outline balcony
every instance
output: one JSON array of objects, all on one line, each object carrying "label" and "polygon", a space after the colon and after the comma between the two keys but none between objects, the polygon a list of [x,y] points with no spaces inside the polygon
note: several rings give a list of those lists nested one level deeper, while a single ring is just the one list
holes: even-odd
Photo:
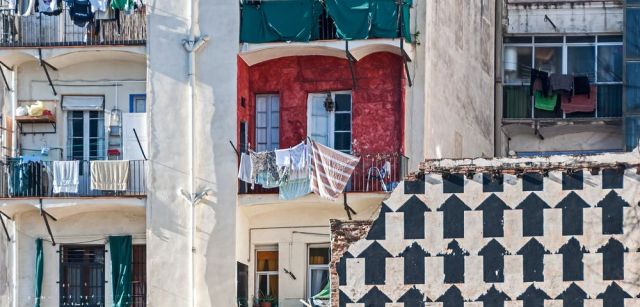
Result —
[{"label": "balcony", "polygon": [[[346,189],[347,193],[388,193],[392,192],[396,185],[404,179],[408,173],[408,158],[400,153],[379,153],[363,154],[354,154],[361,158],[352,175]],[[250,184],[240,182],[239,190],[239,194],[277,194],[279,189],[265,189],[257,185],[252,189]],[[388,162],[389,168],[389,172],[384,171],[384,165]]]},{"label": "balcony", "polygon": [[53,193],[53,181],[52,168],[53,162],[49,161],[18,163],[14,161],[4,162],[0,164],[0,199],[39,198],[81,198],[118,197],[141,198],[146,196],[146,183],[147,165],[146,161],[141,160],[129,161],[129,175],[127,187],[125,191],[115,191],[91,190],[91,184],[90,161],[80,161],[80,171],[78,193]]},{"label": "balcony", "polygon": [[12,47],[16,48],[25,47],[62,47],[85,46],[121,46],[142,45],[146,44],[146,15],[144,6],[136,10],[131,14],[120,13],[119,20],[97,20],[96,24],[82,27],[75,25],[69,16],[69,9],[65,1],[62,13],[56,16],[49,16],[37,13],[27,16],[14,15],[11,10],[0,10],[0,47]]}]

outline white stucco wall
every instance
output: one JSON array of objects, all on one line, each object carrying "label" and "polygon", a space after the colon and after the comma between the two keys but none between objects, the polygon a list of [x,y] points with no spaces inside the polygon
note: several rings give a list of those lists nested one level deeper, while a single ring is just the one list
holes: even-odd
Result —
[{"label": "white stucco wall", "polygon": [[[16,92],[19,105],[30,104],[37,100],[47,101],[46,107],[55,111],[57,128],[55,134],[18,135],[18,142],[22,148],[31,149],[39,149],[45,144],[50,147],[63,148],[66,156],[66,138],[67,126],[66,113],[61,109],[62,95],[101,95],[105,97],[105,130],[109,124],[110,111],[117,106],[124,114],[129,112],[130,95],[141,94],[146,94],[146,66],[144,62],[144,56],[139,56],[137,61],[123,61],[115,59],[104,59],[91,62],[83,62],[66,66],[61,66],[58,71],[50,70],[50,74],[58,95],[54,95],[43,70],[36,61],[24,63],[17,67],[18,85]],[[25,124],[24,131],[53,131],[49,125],[35,125]],[[4,114],[13,114],[10,100],[4,99],[2,107]],[[58,150],[52,153],[52,158],[60,159]],[[28,154],[34,152],[24,152]]]},{"label": "white stucco wall", "polygon": [[[188,189],[189,148],[188,135],[188,101],[187,54],[181,44],[188,37],[189,13],[188,1],[170,1],[161,3],[148,3],[148,96],[151,112],[149,122],[151,167],[149,181],[148,212],[148,286],[149,304],[155,306],[186,306],[190,305],[189,268],[191,253],[189,247],[190,217],[190,204],[178,193],[178,189]],[[236,272],[236,233],[237,163],[235,154],[228,142],[236,139],[236,59],[239,43],[239,3],[231,1],[192,1],[193,5],[199,6],[200,31],[209,35],[211,40],[197,55],[197,96],[195,113],[196,132],[196,192],[209,188],[214,192],[197,207],[196,274],[196,306],[235,306]]]},{"label": "white stucco wall", "polygon": [[[248,279],[249,283],[249,301],[256,294],[256,265],[255,260],[256,248],[265,247],[277,247],[278,252],[279,272],[279,307],[297,307],[302,305],[298,300],[308,298],[308,249],[311,244],[330,244],[330,219],[348,219],[341,200],[332,202],[322,200],[315,195],[310,195],[295,201],[277,201],[273,203],[257,205],[241,205],[238,211],[239,220],[243,220],[241,228],[238,224],[238,261],[248,265],[249,269]],[[352,217],[358,219],[372,219],[377,211],[381,202],[389,194],[359,193],[354,193],[348,195],[348,203],[358,213]],[[284,272],[285,268],[297,278],[294,279]],[[242,202],[244,197],[253,195],[240,196]]]},{"label": "white stucco wall", "polygon": [[[550,1],[520,1],[509,1],[513,4],[507,5],[507,15],[505,19],[506,32],[510,34],[535,33],[608,33],[618,33],[622,31],[623,12],[619,1],[557,1],[557,3],[549,3]],[[550,22],[545,20],[545,14],[556,25],[555,29]]]},{"label": "white stucco wall", "polygon": [[34,210],[16,216],[18,227],[17,245],[18,249],[18,306],[33,306],[35,264],[35,238],[43,238],[44,267],[42,307],[51,307],[59,305],[60,294],[58,281],[60,280],[59,267],[59,248],[61,244],[91,241],[97,241],[83,244],[106,244],[105,263],[105,302],[106,306],[111,306],[111,273],[109,247],[105,239],[110,235],[134,235],[133,244],[145,244],[144,234],[146,226],[144,208],[133,208],[109,211],[82,213],[61,218],[56,222],[49,220],[57,245],[52,246],[43,220],[38,211]]},{"label": "white stucco wall", "polygon": [[493,156],[493,110],[494,92],[493,88],[494,66],[494,48],[495,0],[470,1],[460,0],[440,0],[426,2],[426,34],[421,40],[424,45],[425,77],[425,150],[426,158]]}]

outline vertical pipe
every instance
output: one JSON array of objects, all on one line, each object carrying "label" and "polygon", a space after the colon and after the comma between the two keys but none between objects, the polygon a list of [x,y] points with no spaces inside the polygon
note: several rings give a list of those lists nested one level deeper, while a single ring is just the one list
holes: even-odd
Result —
[{"label": "vertical pipe", "polygon": [[17,88],[18,82],[17,78],[18,74],[18,68],[16,65],[11,72],[11,85],[12,91],[10,92],[11,108],[9,114],[11,114],[12,121],[11,134],[12,140],[11,157],[17,157],[17,122],[15,117],[16,113],[17,103],[17,93],[18,89]]},{"label": "vertical pipe", "polygon": [[502,60],[503,62],[502,53],[502,35],[503,1],[495,0],[495,15],[494,22],[495,32],[494,63],[494,156],[499,157],[503,155],[502,134],[501,126],[503,109],[502,74]]},{"label": "vertical pipe", "polygon": [[13,216],[13,242],[8,242],[11,244],[12,252],[12,278],[13,282],[12,289],[12,307],[18,307],[18,296],[19,284],[17,266],[18,268],[18,257],[17,253],[18,247],[17,227],[18,223],[18,216]]}]

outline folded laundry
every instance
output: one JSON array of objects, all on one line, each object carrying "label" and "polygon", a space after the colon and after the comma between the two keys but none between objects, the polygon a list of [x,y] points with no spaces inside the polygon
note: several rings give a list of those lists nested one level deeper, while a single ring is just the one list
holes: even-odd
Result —
[{"label": "folded laundry", "polygon": [[589,95],[581,95],[567,96],[563,96],[561,105],[562,109],[565,113],[584,112],[594,112],[596,107],[597,93],[597,86],[593,85],[595,86],[591,86],[590,93]]},{"label": "folded laundry", "polygon": [[91,190],[97,190],[126,191],[129,177],[129,161],[123,160],[118,161],[91,161],[90,165],[91,177]]},{"label": "folded laundry", "polygon": [[79,179],[79,161],[54,161],[52,165],[53,179],[53,193],[78,193]]}]

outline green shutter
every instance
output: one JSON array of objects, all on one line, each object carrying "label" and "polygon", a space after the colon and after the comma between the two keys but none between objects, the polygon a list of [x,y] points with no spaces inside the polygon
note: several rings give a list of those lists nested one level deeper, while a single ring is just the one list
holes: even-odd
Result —
[{"label": "green shutter", "polygon": [[41,303],[42,290],[43,276],[43,250],[42,239],[36,239],[35,243],[36,243],[35,271],[35,289],[34,294],[35,300],[34,307],[40,307]]},{"label": "green shutter", "polygon": [[111,281],[113,292],[113,307],[129,307],[132,302],[132,236],[110,236],[109,238],[111,261],[112,277]]}]

